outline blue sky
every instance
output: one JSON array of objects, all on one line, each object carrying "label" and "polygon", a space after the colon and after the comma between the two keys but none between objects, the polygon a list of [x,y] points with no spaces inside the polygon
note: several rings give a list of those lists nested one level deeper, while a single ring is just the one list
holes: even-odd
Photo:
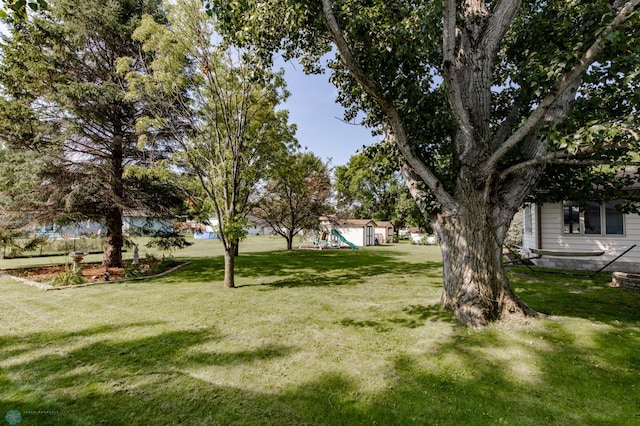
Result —
[{"label": "blue sky", "polygon": [[333,166],[346,164],[351,156],[365,145],[370,145],[382,139],[382,136],[371,136],[371,130],[362,126],[345,123],[342,119],[344,110],[335,100],[337,91],[333,85],[328,82],[329,74],[313,75],[305,75],[300,64],[290,62],[284,63],[280,62],[275,65],[275,69],[284,68],[288,89],[292,94],[282,108],[289,110],[289,123],[297,125],[298,129],[296,135],[301,147],[306,147],[325,162],[330,159]]}]

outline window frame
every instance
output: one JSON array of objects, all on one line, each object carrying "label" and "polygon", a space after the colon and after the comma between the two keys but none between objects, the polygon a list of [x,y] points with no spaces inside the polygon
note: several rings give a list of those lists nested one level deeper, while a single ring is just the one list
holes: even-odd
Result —
[{"label": "window frame", "polygon": [[[597,214],[599,221],[597,228],[600,232],[589,232],[586,225],[585,210],[575,202],[566,200],[561,203],[561,234],[564,236],[575,236],[586,237],[590,236],[613,237],[626,237],[626,214],[616,211],[615,218],[620,217],[620,222],[615,224],[615,228],[621,227],[621,233],[608,233],[609,225],[609,219],[613,217],[606,212],[616,205],[619,200],[612,200],[605,202],[590,202],[587,207],[593,207],[596,203],[599,208]],[[570,219],[573,219],[576,209],[578,214],[577,221],[572,220],[567,224],[567,218],[566,209],[571,208]],[[571,231],[575,225],[578,225],[578,232],[566,232],[567,225]],[[596,217],[592,214],[588,214],[587,217]]]},{"label": "window frame", "polygon": [[525,203],[523,211],[523,233],[526,235],[533,235],[533,211],[531,203]]}]

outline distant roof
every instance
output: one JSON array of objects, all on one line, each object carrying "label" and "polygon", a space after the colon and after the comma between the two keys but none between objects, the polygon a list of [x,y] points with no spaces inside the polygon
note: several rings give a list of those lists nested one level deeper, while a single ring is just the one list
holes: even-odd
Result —
[{"label": "distant roof", "polygon": [[377,224],[371,219],[347,219],[345,220],[339,220],[338,223],[339,226],[348,227],[363,227],[370,223]]},{"label": "distant roof", "polygon": [[123,217],[129,217],[152,218],[166,218],[168,219],[173,217],[157,212],[151,212],[142,210],[134,209],[123,209]]},{"label": "distant roof", "polygon": [[389,221],[377,221],[375,222],[378,227],[386,227],[390,226],[394,227],[393,223]]}]

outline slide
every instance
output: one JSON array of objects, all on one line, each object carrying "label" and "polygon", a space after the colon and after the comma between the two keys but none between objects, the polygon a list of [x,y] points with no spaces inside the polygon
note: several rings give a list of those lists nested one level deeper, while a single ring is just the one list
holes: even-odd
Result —
[{"label": "slide", "polygon": [[358,246],[350,242],[338,231],[334,229],[333,231],[332,229],[332,234],[339,238],[339,239],[351,248],[354,249],[358,249]]}]

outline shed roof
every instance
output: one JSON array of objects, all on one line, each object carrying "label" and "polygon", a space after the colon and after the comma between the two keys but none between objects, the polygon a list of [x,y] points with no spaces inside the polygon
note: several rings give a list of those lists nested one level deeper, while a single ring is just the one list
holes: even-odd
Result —
[{"label": "shed roof", "polygon": [[369,224],[373,224],[375,227],[377,223],[370,219],[347,219],[345,220],[340,220],[338,221],[338,225],[342,227],[364,227]]},{"label": "shed roof", "polygon": [[393,223],[389,221],[378,221],[376,222],[375,222],[377,227],[383,227],[388,228],[389,226],[394,227]]}]

